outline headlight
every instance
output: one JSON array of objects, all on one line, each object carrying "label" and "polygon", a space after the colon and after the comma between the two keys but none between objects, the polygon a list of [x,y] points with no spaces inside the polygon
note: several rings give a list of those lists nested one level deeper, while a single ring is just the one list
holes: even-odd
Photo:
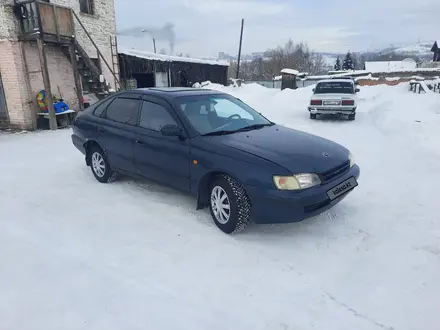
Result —
[{"label": "headlight", "polygon": [[354,158],[352,154],[351,155],[351,151],[349,154],[350,168],[354,165],[355,165]]},{"label": "headlight", "polygon": [[321,180],[317,174],[310,173],[298,174],[291,176],[273,176],[274,183],[277,188],[281,190],[300,190],[312,187],[321,184]]}]

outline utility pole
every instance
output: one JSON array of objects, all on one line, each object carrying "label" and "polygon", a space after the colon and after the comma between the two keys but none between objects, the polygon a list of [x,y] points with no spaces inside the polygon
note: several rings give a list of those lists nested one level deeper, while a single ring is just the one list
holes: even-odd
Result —
[{"label": "utility pole", "polygon": [[48,105],[49,123],[51,130],[57,130],[57,123],[55,110],[53,104],[53,98],[51,90],[51,86],[48,68],[47,60],[45,50],[44,41],[42,37],[38,37],[37,40],[37,45],[40,63],[43,80],[44,88],[46,92],[46,96]]},{"label": "utility pole", "polygon": [[239,77],[240,64],[241,58],[242,43],[243,33],[244,23],[244,19],[242,19],[241,30],[240,39],[239,48],[238,59],[237,68],[236,79],[240,78]]},{"label": "utility pole", "polygon": [[[154,77],[154,83],[155,87],[157,87],[157,83],[156,78],[157,74],[156,73],[157,69],[156,65],[156,61],[155,59],[153,63]],[[153,46],[154,52],[156,55],[156,43],[154,35],[153,37]]]}]

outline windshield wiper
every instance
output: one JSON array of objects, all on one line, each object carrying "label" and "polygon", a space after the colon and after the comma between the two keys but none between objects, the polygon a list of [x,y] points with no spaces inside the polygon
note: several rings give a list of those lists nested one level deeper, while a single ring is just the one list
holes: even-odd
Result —
[{"label": "windshield wiper", "polygon": [[225,135],[232,134],[239,132],[249,131],[253,130],[260,129],[267,126],[271,126],[276,125],[273,123],[268,123],[264,124],[256,124],[248,126],[235,130],[230,130],[232,131],[226,130],[222,130],[210,132],[202,135],[203,136]]},{"label": "windshield wiper", "polygon": [[256,124],[244,127],[235,131],[236,132],[250,131],[253,130],[260,129],[267,126],[272,126],[275,124],[273,123],[268,123],[264,124]]},{"label": "windshield wiper", "polygon": [[204,134],[201,135],[204,136],[208,136],[223,135],[232,134],[236,132],[236,131],[220,130],[219,131],[215,131]]}]

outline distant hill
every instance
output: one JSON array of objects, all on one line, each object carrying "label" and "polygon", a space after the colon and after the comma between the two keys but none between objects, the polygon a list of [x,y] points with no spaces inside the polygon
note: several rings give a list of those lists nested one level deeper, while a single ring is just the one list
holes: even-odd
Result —
[{"label": "distant hill", "polygon": [[411,44],[401,45],[396,46],[383,49],[378,52],[382,55],[390,54],[392,53],[400,55],[416,56],[422,59],[427,59],[432,57],[431,49],[435,41],[426,41],[424,42],[420,42]]},{"label": "distant hill", "polygon": [[[357,52],[354,53],[359,57],[369,61],[380,60],[389,60],[388,56],[395,60],[400,60],[406,57],[411,57],[417,60],[428,60],[432,59],[432,54],[431,49],[435,41],[424,41],[411,44],[404,44],[394,45],[383,49],[379,49]],[[345,53],[329,52],[319,52],[323,57],[327,68],[333,67],[338,55],[342,62],[345,55]],[[264,53],[255,53],[247,55],[243,55],[242,60],[245,61],[251,61],[258,57],[262,57]],[[229,54],[219,53],[223,56],[219,56],[219,58],[231,60],[236,60],[237,56],[230,56]]]}]

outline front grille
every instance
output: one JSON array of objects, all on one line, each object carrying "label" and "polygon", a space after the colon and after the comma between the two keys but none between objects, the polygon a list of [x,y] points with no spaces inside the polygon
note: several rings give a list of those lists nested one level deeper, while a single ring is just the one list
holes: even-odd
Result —
[{"label": "front grille", "polygon": [[347,161],[342,164],[330,170],[320,174],[321,180],[323,182],[327,182],[332,180],[344,174],[349,170],[350,166],[350,161]]}]

